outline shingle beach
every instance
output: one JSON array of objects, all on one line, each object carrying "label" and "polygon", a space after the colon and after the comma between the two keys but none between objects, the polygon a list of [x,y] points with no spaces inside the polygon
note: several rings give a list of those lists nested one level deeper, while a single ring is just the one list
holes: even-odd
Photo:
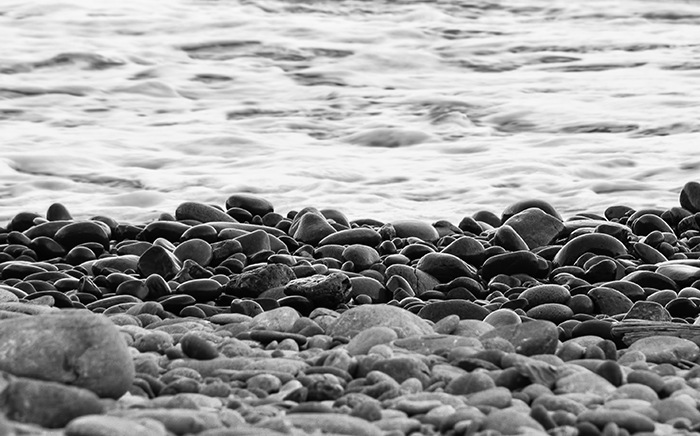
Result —
[{"label": "shingle beach", "polygon": [[127,223],[103,216],[75,221],[68,205],[52,204],[44,214],[20,211],[0,229],[0,427],[0,435],[134,436],[199,435],[203,436],[324,435],[372,436],[433,435],[549,435],[556,436],[700,435],[700,183],[690,181],[680,190],[677,206],[634,210],[623,205],[562,218],[553,203],[526,198],[496,214],[479,210],[455,224],[444,220],[431,223],[409,218],[384,223],[370,218],[349,221],[343,210],[308,207],[282,215],[264,197],[234,193],[216,206],[188,200],[149,223]]}]

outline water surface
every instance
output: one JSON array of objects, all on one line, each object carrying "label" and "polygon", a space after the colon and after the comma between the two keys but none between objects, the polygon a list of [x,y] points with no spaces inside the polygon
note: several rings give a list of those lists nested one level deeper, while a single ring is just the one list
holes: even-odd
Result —
[{"label": "water surface", "polygon": [[63,202],[77,219],[104,213],[120,220],[145,221],[174,210],[181,201],[199,201],[221,205],[232,192],[251,192],[269,199],[280,213],[306,206],[336,207],[352,218],[450,220],[454,222],[483,208],[497,213],[517,199],[542,197],[567,216],[583,211],[601,213],[608,205],[625,204],[634,207],[678,205],[678,191],[687,180],[700,180],[700,2],[621,0],[563,1],[541,0],[435,1],[121,0],[117,2],[4,0],[0,5],[0,179],[0,223],[22,210],[44,213],[52,202]]}]

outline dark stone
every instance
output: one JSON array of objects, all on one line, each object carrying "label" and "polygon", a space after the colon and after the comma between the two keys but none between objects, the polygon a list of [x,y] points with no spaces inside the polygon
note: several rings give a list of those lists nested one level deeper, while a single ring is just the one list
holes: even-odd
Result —
[{"label": "dark stone", "polygon": [[88,242],[94,242],[99,244],[108,250],[111,233],[107,226],[94,221],[84,221],[72,223],[60,228],[52,238],[66,250],[69,250],[78,245]]},{"label": "dark stone", "polygon": [[260,197],[251,194],[242,193],[234,194],[228,197],[226,201],[226,209],[239,208],[246,210],[253,216],[257,215],[263,218],[266,214],[274,212],[274,207],[270,202]]},{"label": "dark stone", "polygon": [[320,241],[318,245],[321,246],[333,244],[344,245],[362,244],[371,247],[377,247],[382,241],[381,235],[373,229],[363,227],[344,230],[328,235]]},{"label": "dark stone", "polygon": [[502,247],[508,251],[528,250],[529,248],[527,244],[515,230],[508,225],[504,224],[495,231],[494,236],[491,242],[494,245]]},{"label": "dark stone", "polygon": [[471,266],[456,256],[450,254],[440,253],[429,253],[422,257],[416,266],[417,270],[422,271],[434,277],[442,283],[446,283],[460,277],[468,277],[474,279],[478,278],[476,270]]},{"label": "dark stone", "polygon": [[521,212],[531,208],[537,208],[549,215],[561,221],[561,217],[551,204],[543,200],[535,199],[529,199],[527,200],[522,200],[510,205],[503,210],[501,218],[501,223],[505,223],[509,218]]},{"label": "dark stone", "polygon": [[154,242],[156,239],[161,238],[165,239],[173,243],[179,242],[183,234],[193,226],[174,221],[155,221],[150,223],[137,235],[137,239],[150,242]]},{"label": "dark stone", "polygon": [[654,214],[645,214],[633,221],[631,227],[635,235],[641,236],[645,236],[654,231],[673,233],[673,231],[669,225],[660,217]]},{"label": "dark stone", "polygon": [[560,220],[538,208],[530,208],[516,214],[509,218],[504,224],[511,227],[522,239],[527,245],[531,249],[549,245],[557,239],[565,227]]},{"label": "dark stone", "polygon": [[655,272],[643,270],[637,270],[625,276],[621,280],[635,283],[644,288],[652,288],[660,290],[669,290],[678,291],[678,287],[673,280],[661,274]]},{"label": "dark stone", "polygon": [[613,257],[621,256],[628,253],[626,247],[617,239],[607,234],[595,233],[591,233],[576,237],[567,242],[557,254],[554,259],[553,263],[558,266],[565,265],[573,265],[580,256],[586,253],[591,253]]},{"label": "dark stone", "polygon": [[215,280],[207,278],[200,279],[195,279],[182,283],[175,289],[175,293],[189,295],[193,297],[199,302],[203,302],[212,301],[219,297],[223,292],[223,288],[219,282]]},{"label": "dark stone", "polygon": [[391,223],[391,224],[395,230],[397,237],[402,238],[415,237],[424,241],[433,243],[437,241],[439,237],[437,230],[431,225],[422,221],[416,220],[399,220]]},{"label": "dark stone", "polygon": [[183,352],[189,358],[200,360],[209,360],[214,359],[219,356],[219,353],[213,345],[208,341],[192,333],[188,333],[181,338],[179,342]]},{"label": "dark stone", "polygon": [[441,253],[450,254],[456,256],[468,264],[478,267],[482,265],[485,257],[485,250],[483,245],[475,238],[468,236],[457,238],[457,239],[449,244],[448,246],[441,250]]},{"label": "dark stone", "polygon": [[550,321],[556,324],[569,320],[573,315],[573,310],[566,305],[557,303],[545,303],[532,308],[527,311],[527,316],[536,319]]},{"label": "dark stone", "polygon": [[693,213],[697,213],[700,212],[700,183],[692,181],[685,184],[681,191],[679,200],[682,207],[687,210]]},{"label": "dark stone", "polygon": [[530,287],[521,292],[519,298],[523,298],[527,300],[530,308],[547,303],[552,303],[567,304],[571,298],[571,296],[568,289],[563,286],[552,284],[544,284]]},{"label": "dark stone", "polygon": [[307,244],[316,245],[326,237],[337,232],[320,213],[314,209],[299,216],[299,213],[293,221],[290,231],[293,238]]},{"label": "dark stone", "polygon": [[352,283],[346,274],[336,272],[326,275],[317,274],[312,276],[296,279],[289,282],[285,285],[284,290],[285,294],[290,295],[299,295],[305,297],[312,303],[318,307],[324,307],[332,309],[336,308],[341,304],[349,301]]},{"label": "dark stone", "polygon": [[175,277],[180,270],[179,262],[173,253],[158,245],[154,245],[145,252],[138,259],[137,270],[142,277],[146,278],[153,274],[161,275],[165,280],[169,280]]},{"label": "dark stone", "polygon": [[695,303],[690,298],[679,297],[667,303],[664,307],[671,317],[684,318],[696,318],[700,311]]},{"label": "dark stone", "polygon": [[632,301],[623,294],[615,289],[603,287],[598,287],[589,291],[587,294],[593,302],[597,313],[605,314],[610,316],[625,313],[631,309],[633,305]]},{"label": "dark stone", "polygon": [[450,315],[457,315],[462,319],[471,319],[482,320],[490,313],[488,309],[470,301],[450,300],[445,301],[439,301],[426,304],[418,313],[421,318],[436,322]]},{"label": "dark stone", "polygon": [[573,328],[571,334],[573,338],[584,336],[597,336],[603,339],[613,340],[612,331],[612,323],[608,321],[593,319],[582,322]]},{"label": "dark stone", "polygon": [[499,274],[511,275],[518,274],[526,274],[536,278],[543,278],[547,276],[550,270],[549,264],[542,258],[528,251],[518,251],[514,252],[495,255],[489,258],[484,262],[481,273],[484,280],[488,281]]},{"label": "dark stone", "polygon": [[231,278],[225,287],[224,293],[241,297],[257,297],[266,290],[277,287],[283,286],[296,278],[295,274],[289,266],[282,264],[269,264],[252,270],[244,272]]},{"label": "dark stone", "polygon": [[184,202],[177,207],[175,213],[175,218],[179,221],[191,220],[203,223],[212,222],[237,222],[233,218],[220,209],[203,203],[195,202]]}]

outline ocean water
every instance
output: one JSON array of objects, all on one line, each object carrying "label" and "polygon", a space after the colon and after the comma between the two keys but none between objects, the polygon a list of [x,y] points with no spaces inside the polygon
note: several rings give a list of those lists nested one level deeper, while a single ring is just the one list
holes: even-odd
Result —
[{"label": "ocean water", "polygon": [[539,198],[549,201],[566,217],[582,211],[600,213],[609,205],[625,204],[635,208],[678,205],[678,191],[688,180],[700,180],[700,1],[587,0],[578,2],[553,0],[380,0],[122,0],[115,2],[84,0],[1,0],[0,11],[0,225],[22,210],[44,213],[53,202],[63,202],[77,219],[103,214],[125,221],[146,222],[188,200],[223,205],[229,195],[243,191],[268,198],[281,213],[307,206],[341,209],[351,218],[458,220],[483,208],[497,213],[518,199]]}]

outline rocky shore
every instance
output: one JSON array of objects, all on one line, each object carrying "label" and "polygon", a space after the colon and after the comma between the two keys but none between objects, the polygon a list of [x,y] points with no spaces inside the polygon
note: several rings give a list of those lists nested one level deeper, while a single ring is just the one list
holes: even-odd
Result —
[{"label": "rocky shore", "polygon": [[265,199],[247,194],[232,194],[221,207],[188,201],[151,223],[132,224],[101,216],[75,221],[65,206],[53,203],[44,215],[20,211],[0,232],[0,435],[133,436],[199,435],[206,436],[300,435],[400,436],[405,435],[559,435],[563,436],[700,435],[700,183],[688,182],[680,193],[678,207],[636,210],[613,204],[601,214],[582,213],[563,220],[553,205],[541,200],[524,200],[507,207],[499,216],[482,210],[455,223],[400,220],[386,223],[367,218],[350,222],[341,210],[306,208],[282,216]]}]

